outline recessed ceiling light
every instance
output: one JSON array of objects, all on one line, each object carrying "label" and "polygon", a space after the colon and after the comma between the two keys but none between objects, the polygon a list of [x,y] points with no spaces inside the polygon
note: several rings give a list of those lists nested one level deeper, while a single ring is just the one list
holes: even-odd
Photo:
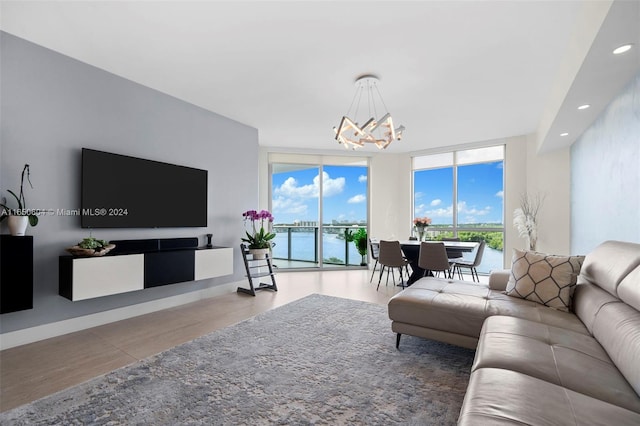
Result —
[{"label": "recessed ceiling light", "polygon": [[625,44],[613,50],[613,54],[617,54],[616,55],[624,53],[628,51],[632,48],[633,44]]},{"label": "recessed ceiling light", "polygon": [[565,133],[561,133],[560,136],[563,137],[567,136],[570,134],[566,132]]},{"label": "recessed ceiling light", "polygon": [[589,104],[585,104],[580,106],[576,109],[580,110],[583,110],[589,108],[590,106]]}]

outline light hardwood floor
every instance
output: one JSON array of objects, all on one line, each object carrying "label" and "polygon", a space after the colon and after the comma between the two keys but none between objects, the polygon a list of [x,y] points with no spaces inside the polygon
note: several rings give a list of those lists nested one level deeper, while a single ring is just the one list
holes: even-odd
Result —
[{"label": "light hardwood floor", "polygon": [[254,297],[235,292],[77,332],[5,350],[0,352],[0,411],[5,411],[109,372],[193,339],[314,293],[384,304],[402,288],[391,285],[385,286],[384,279],[380,289],[376,292],[376,276],[373,283],[369,283],[370,271],[364,270],[301,272],[279,272],[276,277],[279,292],[261,291]]},{"label": "light hardwood floor", "polygon": [[385,287],[385,279],[377,292],[377,271],[372,284],[369,280],[372,272],[365,270],[350,270],[346,271],[298,272],[281,272],[276,275],[279,292],[266,290],[259,292],[255,297],[235,292],[73,333],[5,350],[0,352],[0,412],[28,403],[63,389],[73,386],[209,333],[236,323],[314,293],[365,301],[386,305],[390,297],[402,289],[390,283]]}]

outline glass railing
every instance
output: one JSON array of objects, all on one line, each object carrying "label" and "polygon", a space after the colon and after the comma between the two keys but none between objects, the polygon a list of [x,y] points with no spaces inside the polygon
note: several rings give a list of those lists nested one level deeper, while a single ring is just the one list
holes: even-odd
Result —
[{"label": "glass railing", "polygon": [[[341,226],[331,225],[322,227],[322,245],[319,244],[320,228],[316,226],[274,225],[272,230],[277,234],[274,239],[273,256],[274,262],[280,267],[289,268],[304,267],[331,266],[359,266],[363,260],[356,247],[354,242],[348,242],[344,236],[347,229],[355,232],[360,228],[366,229],[366,226]],[[320,262],[320,254],[322,250],[322,262]],[[366,255],[364,261],[368,261]]]}]

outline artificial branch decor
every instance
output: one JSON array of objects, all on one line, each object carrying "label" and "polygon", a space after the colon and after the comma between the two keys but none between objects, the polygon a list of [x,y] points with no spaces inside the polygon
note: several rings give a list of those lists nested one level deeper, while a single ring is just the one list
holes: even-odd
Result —
[{"label": "artificial branch decor", "polygon": [[529,196],[526,192],[521,196],[520,203],[521,207],[514,210],[514,226],[518,231],[520,237],[527,238],[528,242],[529,250],[534,251],[536,250],[537,240],[537,218],[538,212],[543,203],[544,198],[537,194],[534,196]]}]

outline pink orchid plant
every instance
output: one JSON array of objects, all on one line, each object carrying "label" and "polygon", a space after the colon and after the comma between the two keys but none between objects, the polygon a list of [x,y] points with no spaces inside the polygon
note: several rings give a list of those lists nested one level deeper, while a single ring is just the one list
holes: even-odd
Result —
[{"label": "pink orchid plant", "polygon": [[[251,229],[252,233],[246,231],[247,238],[241,238],[242,242],[248,243],[248,249],[267,249],[271,247],[271,240],[277,235],[267,230],[265,232],[265,221],[268,228],[269,228],[274,219],[270,212],[265,210],[258,212],[255,210],[249,210],[242,214],[246,226],[248,222],[251,222]],[[259,230],[257,229],[258,225],[259,221]]]}]

